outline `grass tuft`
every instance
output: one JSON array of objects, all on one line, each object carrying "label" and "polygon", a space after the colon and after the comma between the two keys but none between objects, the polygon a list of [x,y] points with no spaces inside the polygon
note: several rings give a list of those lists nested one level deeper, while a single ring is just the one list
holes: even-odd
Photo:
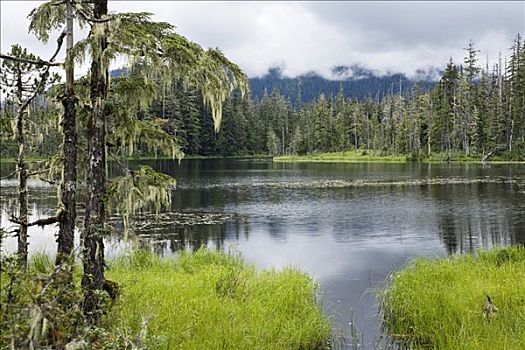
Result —
[{"label": "grass tuft", "polygon": [[[525,349],[525,260],[525,249],[520,246],[479,251],[474,255],[459,255],[446,258],[432,259],[417,259],[402,270],[393,274],[391,283],[382,296],[382,303],[385,330],[395,341],[415,349]],[[489,317],[484,310],[487,306],[488,295],[498,311]]]},{"label": "grass tuft", "polygon": [[147,344],[150,348],[161,349],[178,348],[191,349],[325,349],[330,336],[330,324],[323,314],[316,301],[316,284],[305,274],[293,269],[257,271],[250,265],[246,265],[238,255],[200,250],[194,253],[182,253],[176,258],[160,258],[149,253],[135,252],[114,260],[106,276],[120,284],[122,293],[111,317],[114,326],[139,332],[144,318],[149,316]]},{"label": "grass tuft", "polygon": [[51,256],[46,253],[47,252],[41,251],[43,252],[36,252],[31,255],[29,259],[28,266],[29,271],[34,272],[32,273],[48,274],[52,272],[54,268],[54,261]]}]

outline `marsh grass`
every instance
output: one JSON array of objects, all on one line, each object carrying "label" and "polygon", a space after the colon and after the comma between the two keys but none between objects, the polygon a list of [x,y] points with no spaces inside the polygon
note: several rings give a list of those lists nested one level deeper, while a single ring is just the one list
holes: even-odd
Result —
[{"label": "marsh grass", "polygon": [[[449,162],[470,163],[482,163],[482,156],[478,156],[466,155],[461,152],[456,152],[451,154],[443,153],[434,153],[430,155],[424,155],[421,159],[421,161],[431,163]],[[525,159],[518,157],[513,157],[509,155],[503,155],[501,156],[494,156],[484,162],[485,163],[523,163]]]},{"label": "marsh grass", "polygon": [[381,152],[369,150],[348,150],[350,151],[340,152],[316,153],[307,155],[295,156],[286,156],[274,157],[272,161],[279,162],[386,162],[403,163],[407,161],[407,157],[403,155],[382,155]]},{"label": "marsh grass", "polygon": [[[389,163],[401,163],[417,161],[427,163],[440,163],[447,162],[470,163],[481,163],[481,157],[467,156],[462,153],[455,153],[451,154],[439,153],[429,155],[393,155],[383,154],[382,152],[373,150],[350,150],[343,152],[313,153],[314,154],[291,156],[281,156],[272,158],[274,162],[345,162],[366,163],[370,162]],[[499,157],[495,156],[484,163],[523,163],[524,159],[505,157]]]},{"label": "marsh grass", "polygon": [[253,266],[245,264],[239,256],[225,253],[201,250],[194,253],[181,253],[178,257],[162,258],[146,252],[136,252],[125,255],[111,262],[107,276],[121,285],[121,294],[110,320],[113,326],[139,332],[144,320],[149,318],[146,341],[151,348],[162,349],[178,348],[197,349],[325,349],[331,333],[330,324],[323,314],[316,300],[317,285],[305,274],[292,269],[256,271]]},{"label": "marsh grass", "polygon": [[[39,295],[39,302],[45,310],[45,314],[53,326],[51,333],[59,336],[41,338],[41,344],[63,348],[64,344],[75,339],[82,339],[90,349],[126,349],[130,348],[173,349],[326,349],[332,340],[330,321],[324,316],[317,300],[317,285],[308,275],[293,269],[259,271],[247,264],[237,254],[200,250],[194,253],[185,252],[174,257],[162,258],[152,253],[141,251],[129,252],[109,262],[106,276],[119,284],[119,296],[113,303],[108,299],[100,327],[82,327],[81,300],[81,265],[73,268],[74,285],[64,288],[59,284],[48,289],[45,295]],[[17,270],[15,257],[3,257],[0,275],[0,325],[2,330],[11,330],[0,335],[0,348],[8,348],[13,341],[22,347],[32,326],[31,304],[55,269],[53,257],[42,252],[33,254],[30,258],[27,271]],[[64,310],[58,300],[64,300],[68,305]]]},{"label": "marsh grass", "polygon": [[54,260],[51,259],[53,258],[43,251],[39,251],[41,252],[36,252],[30,256],[28,263],[28,267],[29,271],[35,273],[46,274],[51,273],[54,268]]},{"label": "marsh grass", "polygon": [[[525,250],[522,246],[478,251],[475,255],[468,254],[436,259],[417,259],[402,270],[393,274],[389,287],[381,295],[385,330],[394,342],[403,346],[416,349],[517,349],[525,349]],[[492,299],[498,310],[493,316],[487,317],[483,311],[488,296]]]}]

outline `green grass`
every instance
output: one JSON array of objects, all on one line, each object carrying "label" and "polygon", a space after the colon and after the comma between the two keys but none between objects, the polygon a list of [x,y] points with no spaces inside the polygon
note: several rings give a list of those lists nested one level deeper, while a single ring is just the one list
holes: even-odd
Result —
[{"label": "green grass", "polygon": [[[477,349],[525,349],[525,249],[521,247],[496,248],[486,251],[480,251],[474,255],[458,255],[447,258],[431,259],[417,259],[402,270],[394,274],[390,285],[382,295],[382,303],[384,314],[384,325],[386,332],[402,343],[411,344],[414,349],[440,349],[444,350]],[[483,312],[487,294],[491,297],[498,310],[493,317],[486,317]]]},{"label": "green grass", "polygon": [[[406,155],[382,155],[381,152],[372,150],[348,150],[350,151],[340,152],[316,153],[298,156],[281,156],[272,158],[274,162],[353,162],[357,163],[364,162],[376,162],[383,163],[387,162],[396,163],[403,163],[411,161],[411,157]],[[427,163],[452,162],[475,163],[481,163],[481,157],[467,156],[461,153],[453,154],[450,156],[441,153],[437,153],[422,157],[419,161]],[[523,160],[510,160],[503,157],[495,157],[484,163],[523,163]]]},{"label": "green grass", "polygon": [[[98,349],[115,349],[129,340],[134,341],[141,332],[144,318],[149,320],[144,345],[149,349],[327,349],[331,338],[331,325],[316,300],[317,285],[307,274],[291,269],[257,271],[254,266],[246,264],[239,256],[205,250],[201,250],[194,253],[182,253],[176,257],[161,258],[151,253],[141,252],[131,252],[108,262],[109,268],[105,276],[119,284],[119,296],[104,316],[101,326],[90,333],[89,348]],[[9,309],[1,309],[0,325],[2,329],[16,329],[16,339],[25,339],[32,323],[27,307],[42,289],[42,280],[54,270],[54,259],[45,253],[35,253],[30,257],[27,272],[9,269],[15,275],[0,270],[0,301],[2,305],[9,301]],[[48,314],[61,339],[78,337],[81,329],[75,326],[81,317],[80,309],[82,294],[80,286],[81,266],[75,266],[74,271],[75,288],[65,290],[50,288],[42,300],[51,305]],[[8,347],[11,341],[11,332],[0,335],[0,348]],[[63,311],[56,302],[57,294],[68,298],[68,307]],[[15,278],[15,283],[11,284],[11,278]]]},{"label": "green grass", "polygon": [[[454,153],[449,156],[444,153],[436,153],[424,157],[421,161],[431,163],[448,162],[452,162],[475,163],[482,163],[482,156],[468,156],[462,153]],[[484,163],[524,163],[524,159],[512,158],[509,156],[493,156],[488,160]]]},{"label": "green grass", "polygon": [[31,272],[43,274],[48,274],[53,271],[55,262],[50,255],[42,251],[33,253],[28,260],[28,270]]},{"label": "green grass", "polygon": [[406,162],[406,156],[402,155],[381,155],[380,152],[361,150],[349,150],[351,151],[340,152],[320,153],[298,156],[286,156],[274,157],[272,161],[279,162],[387,162],[402,163]]},{"label": "green grass", "polygon": [[139,332],[143,318],[151,316],[148,326],[148,345],[156,349],[315,349],[324,348],[330,338],[330,323],[323,315],[315,297],[317,285],[305,274],[292,269],[256,271],[254,267],[246,264],[240,258],[223,253],[201,250],[195,253],[184,253],[177,258],[161,258],[145,253],[134,253],[117,259],[111,263],[107,276],[121,285],[121,294],[110,320],[114,326]]},{"label": "green grass", "polygon": [[462,153],[455,153],[450,155],[443,153],[435,153],[427,156],[422,160],[425,162],[481,162],[481,158],[480,157],[468,156]]}]

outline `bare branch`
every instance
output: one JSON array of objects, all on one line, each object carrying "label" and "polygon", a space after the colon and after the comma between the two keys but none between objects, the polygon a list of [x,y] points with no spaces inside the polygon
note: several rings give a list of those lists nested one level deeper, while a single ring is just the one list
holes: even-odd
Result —
[{"label": "bare branch", "polygon": [[40,80],[37,87],[34,91],[32,95],[26,99],[26,101],[22,104],[20,104],[19,111],[19,113],[24,113],[26,108],[45,86],[47,83],[49,75],[49,71],[50,67],[49,65],[45,70],[45,71],[40,74]]},{"label": "bare branch", "polygon": [[8,175],[4,177],[0,178],[0,180],[3,180],[8,179],[16,174],[19,170],[17,170],[19,169],[15,170],[11,173]]},{"label": "bare branch", "polygon": [[147,317],[142,317],[141,329],[139,334],[136,339],[135,345],[139,348],[142,348],[143,346],[144,340],[146,337],[147,328],[148,324],[152,317],[152,315],[148,315]]},{"label": "bare branch", "polygon": [[124,170],[126,174],[129,174],[133,172],[125,165],[124,165],[116,155],[108,150],[108,153],[111,158],[113,158],[113,159],[116,163],[118,165]]},{"label": "bare branch", "polygon": [[22,226],[29,227],[37,225],[39,226],[43,226],[53,224],[61,221],[62,216],[64,211],[60,210],[59,210],[56,216],[54,216],[42,219],[39,219],[35,221],[28,223],[21,221],[16,217],[12,214],[8,221],[18,224]]},{"label": "bare branch", "polygon": [[66,30],[65,28],[57,39],[57,48],[53,55],[50,59],[49,62],[53,62],[58,54],[62,46],[64,37],[66,36]]},{"label": "bare branch", "polygon": [[51,62],[40,59],[35,60],[17,57],[1,53],[0,54],[0,58],[19,62],[32,64],[40,66],[49,66],[47,67],[56,66],[61,66],[65,63],[61,62]]},{"label": "bare branch", "polygon": [[59,214],[55,216],[37,220],[28,224],[28,226],[35,226],[33,225],[43,226],[53,224],[61,221],[62,212],[59,212]]},{"label": "bare branch", "polygon": [[19,228],[15,228],[9,231],[7,231],[7,233],[12,235],[14,236],[18,235],[20,231]]},{"label": "bare branch", "polygon": [[56,182],[51,180],[46,179],[42,177],[39,177],[39,181],[40,180],[47,183],[51,185],[56,185]]},{"label": "bare branch", "polygon": [[48,169],[44,169],[36,171],[29,173],[28,172],[28,176],[32,176],[41,174],[49,171],[50,169],[49,167]]},{"label": "bare branch", "polygon": [[[54,53],[49,60],[50,61],[45,61],[39,58],[37,60],[33,60],[11,56],[9,55],[0,54],[1,58],[6,59],[28,63],[29,63],[41,66],[47,66],[47,68],[44,72],[40,74],[41,79],[40,83],[38,87],[40,88],[47,83],[47,77],[49,70],[50,66],[60,66],[64,64],[60,62],[53,62],[60,51],[63,44],[63,40],[66,35],[66,31],[65,28],[57,39],[57,47]],[[29,103],[35,96],[35,94],[28,99]],[[32,79],[28,78],[28,82]],[[27,103],[23,105],[27,105]]]}]

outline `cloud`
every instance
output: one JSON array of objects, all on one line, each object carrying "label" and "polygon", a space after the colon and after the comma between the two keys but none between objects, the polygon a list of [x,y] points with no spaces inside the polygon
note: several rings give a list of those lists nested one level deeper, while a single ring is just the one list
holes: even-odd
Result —
[{"label": "cloud", "polygon": [[[285,75],[293,76],[314,71],[330,78],[333,66],[358,64],[380,73],[397,72],[413,75],[419,69],[444,66],[450,56],[457,62],[461,62],[465,53],[463,49],[471,38],[476,43],[483,65],[487,54],[491,60],[496,60],[500,51],[505,57],[516,33],[523,33],[525,26],[525,2],[359,2],[229,2],[109,1],[111,11],[148,11],[153,13],[155,19],[176,24],[178,32],[206,47],[218,47],[230,58],[236,62],[251,76],[259,76],[265,74],[270,66],[281,66]],[[13,42],[19,42],[32,49],[43,46],[25,34],[27,26],[24,18],[35,3],[3,1],[1,5],[2,13],[2,51]]]},{"label": "cloud", "polygon": [[33,35],[29,35],[28,32],[29,21],[26,16],[36,7],[42,2],[36,1],[0,1],[1,27],[0,35],[1,49],[3,53],[10,51],[11,45],[18,43],[22,46],[27,48],[31,51],[40,55],[44,58],[52,55],[54,48],[50,47],[46,47],[39,42]]}]

